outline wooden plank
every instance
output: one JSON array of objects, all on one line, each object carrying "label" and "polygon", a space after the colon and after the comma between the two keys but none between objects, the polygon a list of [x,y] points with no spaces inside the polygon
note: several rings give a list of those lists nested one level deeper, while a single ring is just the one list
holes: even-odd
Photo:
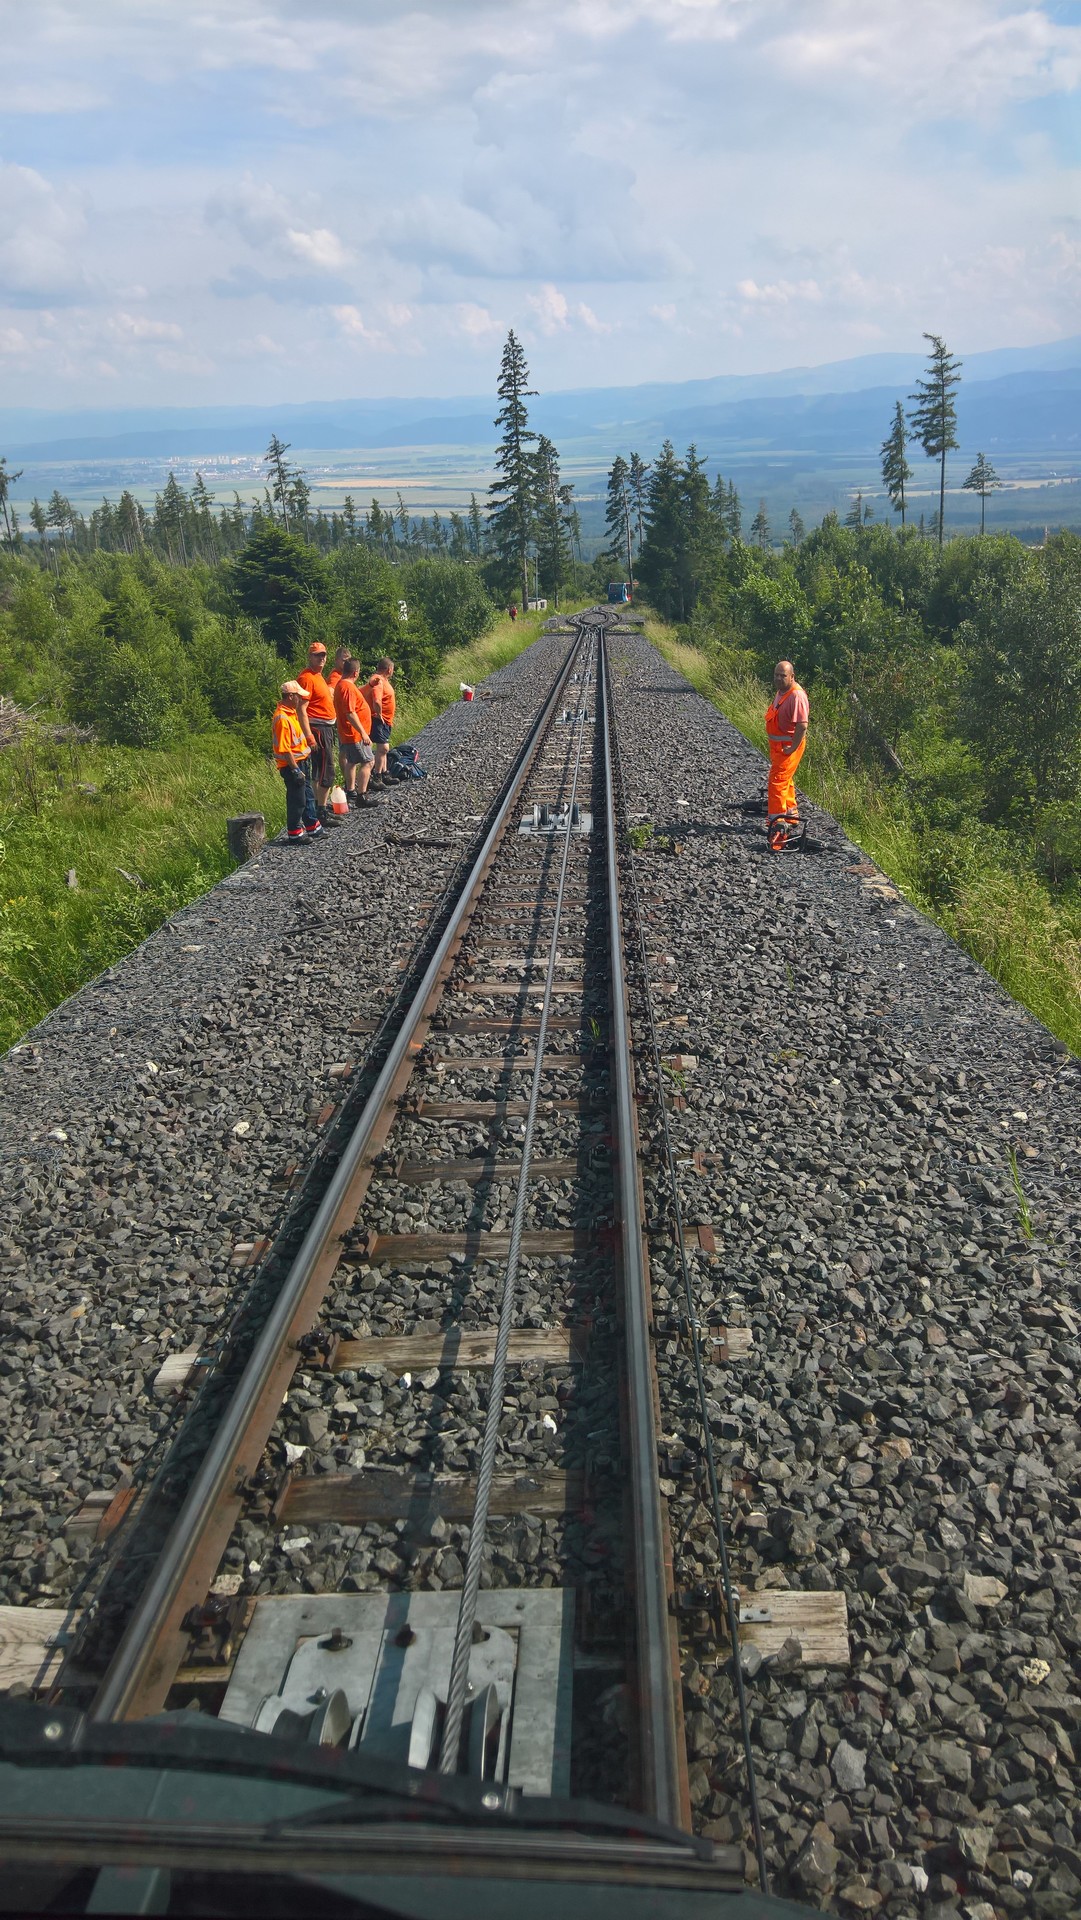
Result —
[{"label": "wooden plank", "polygon": [[741,1608],[761,1609],[770,1612],[769,1622],[741,1622],[739,1633],[741,1643],[753,1644],[767,1657],[777,1655],[789,1639],[798,1639],[802,1652],[802,1665],[808,1667],[847,1666],[851,1661],[848,1628],[847,1600],[844,1591],[796,1591],[789,1589],[768,1589],[756,1591],[740,1586]]},{"label": "wooden plank", "polygon": [[[473,1056],[447,1052],[440,1052],[432,1056],[433,1063],[447,1068],[452,1067],[466,1071],[533,1071],[536,1063],[535,1053],[510,1054],[506,1053]],[[565,1067],[580,1066],[593,1061],[593,1054],[546,1052],[542,1066],[543,1073],[558,1071]]]},{"label": "wooden plank", "polygon": [[[482,980],[471,978],[448,982],[448,990],[480,996],[509,996],[521,998],[530,995],[540,998],[543,993],[543,980],[526,980],[511,982]],[[584,994],[588,988],[583,980],[567,981],[558,978],[554,984],[554,993],[556,997],[574,994]],[[597,991],[603,984],[598,980]]]},{"label": "wooden plank", "polygon": [[18,1684],[33,1689],[41,1688],[52,1682],[81,1618],[81,1612],[63,1608],[41,1608],[0,1605],[0,1692]]},{"label": "wooden plank", "polygon": [[[488,1368],[493,1364],[497,1330],[494,1326],[480,1329],[449,1328],[439,1333],[396,1336],[372,1336],[340,1342],[332,1364],[335,1371],[381,1365],[398,1375],[405,1371],[420,1372],[435,1366],[447,1371],[464,1371]],[[511,1331],[508,1353],[508,1364],[535,1362],[554,1365],[575,1365],[584,1361],[589,1334],[587,1327]]]},{"label": "wooden plank", "polygon": [[[279,1512],[279,1525],[330,1523],[361,1525],[370,1521],[417,1520],[438,1514],[446,1519],[471,1519],[476,1490],[474,1477],[441,1476],[431,1479],[381,1470],[366,1470],[357,1474],[304,1476],[291,1482]],[[527,1511],[547,1515],[561,1515],[580,1507],[583,1495],[582,1474],[547,1470],[538,1474],[494,1475],[489,1509],[495,1515],[512,1515]]]},{"label": "wooden plank", "polygon": [[[370,1236],[369,1250],[343,1249],[342,1259],[346,1264],[405,1265],[449,1258],[452,1254],[476,1260],[504,1259],[510,1250],[510,1233],[478,1230],[465,1233],[380,1234]],[[596,1252],[603,1244],[604,1229],[575,1231],[526,1230],[521,1236],[521,1250],[523,1254],[545,1257]]]},{"label": "wooden plank", "polygon": [[[407,1110],[411,1116],[436,1120],[489,1120],[525,1116],[529,1109],[529,1101],[503,1100],[493,1096],[490,1100],[463,1101],[443,1100],[422,1100]],[[582,1096],[541,1102],[541,1112],[556,1110],[583,1113],[599,1113],[606,1110],[607,1102],[597,1096]]]},{"label": "wooden plank", "polygon": [[[524,1034],[539,1031],[540,1017],[531,1016],[501,1017],[494,1016],[458,1016],[441,1025],[440,1031],[462,1034],[497,1033]],[[581,1012],[549,1016],[548,1027],[555,1029],[567,1029],[581,1031],[583,1024]]]},{"label": "wooden plank", "polygon": [[[476,1184],[486,1179],[517,1178],[521,1164],[520,1160],[504,1161],[478,1157],[470,1159],[455,1159],[431,1162],[401,1160],[395,1168],[393,1177],[404,1184],[417,1185],[437,1182]],[[530,1159],[530,1175],[532,1179],[573,1178],[579,1171],[577,1159]]]},{"label": "wooden plank", "polygon": [[706,1357],[710,1364],[721,1364],[748,1357],[753,1345],[753,1329],[745,1327],[727,1327],[711,1330],[705,1336]]}]

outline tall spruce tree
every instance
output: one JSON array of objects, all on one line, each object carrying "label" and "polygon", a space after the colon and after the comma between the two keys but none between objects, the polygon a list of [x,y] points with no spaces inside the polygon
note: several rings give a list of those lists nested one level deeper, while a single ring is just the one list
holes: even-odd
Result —
[{"label": "tall spruce tree", "polygon": [[895,405],[894,418],[890,433],[881,448],[881,471],[884,484],[895,511],[900,511],[902,529],[906,519],[906,486],[911,477],[911,470],[906,457],[908,434],[903,404],[899,399]]},{"label": "tall spruce tree", "polygon": [[502,432],[494,459],[498,477],[488,488],[490,506],[488,528],[492,546],[509,574],[516,573],[520,582],[522,609],[528,605],[528,553],[533,531],[535,491],[535,468],[529,453],[537,437],[529,428],[525,400],[536,392],[528,386],[529,372],[522,346],[511,329],[503,350],[497,392],[502,403],[494,423]]},{"label": "tall spruce tree", "polygon": [[22,469],[12,473],[8,470],[6,456],[0,456],[0,508],[2,512],[7,542],[10,549],[14,554],[16,547],[16,541],[12,526],[11,512],[9,506],[9,498],[11,485],[22,477]]},{"label": "tall spruce tree", "polygon": [[570,551],[562,497],[566,490],[561,486],[558,451],[548,437],[540,435],[532,458],[535,478],[535,536],[540,584],[545,593],[551,592],[557,608],[562,586],[570,570]]},{"label": "tall spruce tree", "polygon": [[269,487],[272,500],[277,503],[285,531],[290,533],[290,490],[292,471],[285,458],[291,443],[283,443],[274,433],[263,458],[268,470]]},{"label": "tall spruce tree", "polygon": [[605,525],[611,541],[609,551],[614,563],[619,566],[626,564],[628,585],[633,585],[632,534],[634,504],[630,481],[630,467],[622,455],[617,455],[608,474]]},{"label": "tall spruce tree", "polygon": [[941,337],[930,333],[923,333],[931,347],[925,377],[917,383],[917,391],[908,397],[915,404],[909,417],[913,433],[920,442],[928,459],[938,459],[940,463],[940,485],[937,530],[938,545],[942,547],[944,531],[946,457],[949,451],[957,449],[955,394],[961,383],[961,361],[950,354]]},{"label": "tall spruce tree", "polygon": [[1003,484],[992,465],[986,459],[984,454],[980,451],[975,464],[962,484],[964,489],[978,493],[981,503],[981,514],[980,535],[984,535],[985,529],[986,498],[990,492],[999,488]]},{"label": "tall spruce tree", "polygon": [[789,544],[794,547],[800,546],[804,540],[806,532],[805,525],[796,507],[792,507],[789,517]]},{"label": "tall spruce tree", "polygon": [[670,440],[666,440],[657,459],[653,462],[648,481],[644,540],[638,560],[638,573],[652,603],[665,618],[682,618],[685,614],[683,567],[685,543],[684,502],[681,467]]},{"label": "tall spruce tree", "polygon": [[638,453],[631,451],[628,468],[628,481],[633,503],[635,538],[635,552],[640,553],[644,535],[644,523],[647,494],[647,483],[650,466]]},{"label": "tall spruce tree", "polygon": [[753,544],[763,551],[769,551],[772,546],[772,536],[768,518],[765,500],[761,499],[752,524],[751,531],[751,539]]}]

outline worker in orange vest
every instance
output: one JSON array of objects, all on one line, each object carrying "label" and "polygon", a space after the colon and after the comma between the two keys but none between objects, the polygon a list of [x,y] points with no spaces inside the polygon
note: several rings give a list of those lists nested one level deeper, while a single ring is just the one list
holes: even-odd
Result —
[{"label": "worker in orange vest", "polygon": [[376,789],[395,784],[386,780],[388,748],[396,712],[396,695],[391,683],[395,671],[394,662],[385,656],[378,661],[376,670],[361,691],[371,713],[370,735],[375,757],[369,788]]},{"label": "worker in orange vest", "polygon": [[809,716],[809,697],[796,680],[794,665],[790,660],[780,660],[774,670],[774,695],[766,713],[766,728],[770,757],[767,797],[767,840],[771,851],[783,851],[792,827],[800,821],[795,787],[795,774],[804,753]]}]

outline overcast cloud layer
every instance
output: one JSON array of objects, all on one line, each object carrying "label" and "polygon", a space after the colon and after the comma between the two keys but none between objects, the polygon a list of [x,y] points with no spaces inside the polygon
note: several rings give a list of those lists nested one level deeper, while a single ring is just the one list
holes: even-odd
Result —
[{"label": "overcast cloud layer", "polygon": [[0,402],[27,405],[264,400],[489,390],[508,325],[525,338],[535,378],[547,388],[754,371],[915,345],[932,328],[961,350],[1034,343],[1077,332],[1081,295],[1081,6],[1001,0],[435,0],[425,9],[395,0],[0,0]]}]

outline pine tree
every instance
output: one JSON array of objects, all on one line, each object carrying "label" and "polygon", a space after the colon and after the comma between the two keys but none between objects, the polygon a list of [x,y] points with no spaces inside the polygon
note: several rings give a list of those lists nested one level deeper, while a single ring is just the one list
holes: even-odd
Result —
[{"label": "pine tree", "polygon": [[[286,533],[291,531],[289,513],[289,494],[292,474],[285,457],[292,443],[282,443],[278,436],[273,434],[263,459],[268,468],[268,476],[272,501],[277,503]],[[270,512],[273,518],[273,505]]]},{"label": "pine tree", "polygon": [[203,558],[212,563],[218,559],[218,548],[213,516],[213,497],[207,488],[202,472],[196,471],[195,484],[191,491],[191,504],[199,548]]},{"label": "pine tree", "polygon": [[911,477],[911,470],[906,457],[908,434],[903,404],[899,399],[895,405],[894,419],[890,434],[881,446],[881,471],[884,484],[895,511],[900,511],[902,529],[906,518],[906,486]]},{"label": "pine tree", "polygon": [[801,545],[805,537],[806,530],[805,525],[797,509],[793,506],[789,518],[789,542],[794,547]]},{"label": "pine tree", "polygon": [[765,500],[761,499],[752,524],[751,532],[752,543],[764,551],[770,550],[772,546],[772,537],[768,519]]},{"label": "pine tree", "polygon": [[54,527],[59,531],[64,552],[68,552],[67,532],[73,521],[74,511],[71,501],[54,489],[46,510],[46,522],[48,526]]},{"label": "pine tree", "polygon": [[960,370],[962,362],[950,354],[940,336],[925,333],[923,337],[930,342],[930,353],[925,378],[917,383],[917,391],[908,397],[916,404],[910,416],[910,424],[928,459],[938,459],[940,463],[940,485],[937,533],[939,547],[943,543],[946,458],[949,451],[957,449],[955,393],[961,383]]},{"label": "pine tree", "polygon": [[985,531],[986,496],[992,491],[1001,487],[1002,483],[993,467],[986,459],[984,454],[979,452],[976,463],[963,483],[963,488],[978,493],[981,501],[981,519],[980,532],[982,537]]},{"label": "pine tree", "polygon": [[523,610],[528,604],[528,550],[533,531],[534,503],[534,472],[529,451],[537,436],[528,428],[528,416],[525,400],[535,392],[528,387],[529,372],[521,344],[511,329],[503,351],[497,389],[502,405],[494,421],[502,436],[496,450],[495,463],[498,477],[489,488],[489,532],[494,549],[508,572],[516,573],[521,585]]},{"label": "pine tree", "polygon": [[[400,491],[396,493],[397,505],[397,535],[402,545],[408,545],[412,529],[408,510]],[[390,522],[389,532],[392,543],[395,537],[395,524],[393,516]]]},{"label": "pine tree", "polygon": [[29,514],[30,521],[38,538],[39,548],[45,556],[47,563],[52,568],[55,564],[55,557],[48,536],[49,521],[46,511],[38,498],[34,497],[31,503]]},{"label": "pine tree", "polygon": [[636,541],[635,550],[640,553],[644,535],[644,521],[647,493],[647,482],[650,469],[650,464],[643,461],[637,452],[631,452],[628,469],[628,482],[632,498]]},{"label": "pine tree", "polygon": [[743,525],[742,514],[742,503],[734,481],[729,483],[727,494],[727,503],[728,525],[731,538],[735,542],[742,542]]},{"label": "pine tree", "polygon": [[0,511],[2,511],[8,546],[13,553],[17,546],[9,506],[9,495],[11,486],[22,477],[22,470],[8,472],[6,456],[0,456]]},{"label": "pine tree", "polygon": [[545,592],[551,591],[555,605],[559,606],[559,595],[569,570],[570,557],[567,531],[562,502],[558,452],[549,438],[540,435],[532,458],[535,481],[534,515],[539,579]]},{"label": "pine tree", "polygon": [[298,467],[290,471],[288,490],[289,512],[293,528],[309,542],[311,537],[310,526],[310,488],[303,472]]},{"label": "pine tree", "polygon": [[843,524],[858,531],[862,529],[864,523],[863,506],[863,497],[861,491],[857,491],[849,511],[846,515]]},{"label": "pine tree", "polygon": [[653,463],[648,482],[644,541],[638,560],[638,573],[652,603],[665,618],[685,618],[685,598],[683,572],[685,549],[683,474],[671,441],[666,440],[657,459]]},{"label": "pine tree", "polygon": [[471,493],[468,520],[470,548],[475,557],[480,558],[483,546],[483,536],[484,532],[481,511],[475,493]]},{"label": "pine tree", "polygon": [[610,554],[614,565],[622,567],[625,559],[627,580],[633,590],[632,526],[634,514],[634,502],[630,484],[630,468],[622,455],[617,455],[608,474],[605,525],[611,539]]},{"label": "pine tree", "polygon": [[351,494],[346,494],[343,505],[342,520],[347,539],[351,542],[356,541],[358,530],[358,520],[355,502]]}]

